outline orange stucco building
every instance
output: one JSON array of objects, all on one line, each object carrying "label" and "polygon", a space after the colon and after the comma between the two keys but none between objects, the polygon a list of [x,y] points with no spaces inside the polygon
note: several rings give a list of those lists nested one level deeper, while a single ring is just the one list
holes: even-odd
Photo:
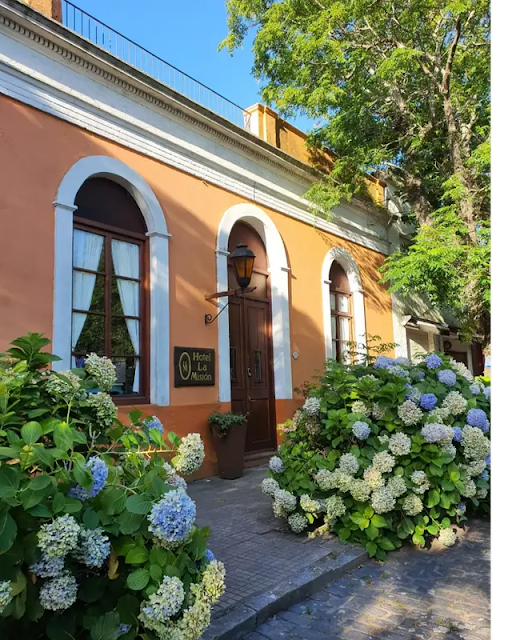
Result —
[{"label": "orange stucco building", "polygon": [[[343,203],[328,222],[312,215],[302,195],[317,176],[306,151],[303,134],[260,105],[239,112],[240,124],[180,94],[160,77],[154,78],[114,53],[93,44],[72,24],[67,3],[0,0],[0,238],[0,351],[15,337],[33,330],[52,338],[54,352],[61,356],[60,370],[79,365],[84,351],[92,347],[113,357],[119,369],[119,402],[124,412],[136,405],[178,433],[201,432],[207,448],[202,475],[215,473],[215,456],[209,439],[207,417],[214,410],[237,409],[253,413],[247,452],[257,458],[276,447],[275,425],[293,414],[301,399],[298,391],[349,338],[363,343],[368,335],[379,335],[384,342],[396,342],[400,319],[393,312],[392,298],[379,282],[378,269],[399,238],[400,230],[378,206],[363,202]],[[254,292],[237,298],[224,310],[228,297],[206,300],[209,295],[227,290],[234,283],[227,255],[240,240],[256,253]],[[174,377],[176,347],[213,350],[213,377],[206,386],[184,386]],[[331,309],[333,263],[341,268],[339,295],[343,309]],[[376,204],[385,205],[386,186],[374,180],[370,186]],[[222,311],[216,319],[206,324],[205,317]]]}]

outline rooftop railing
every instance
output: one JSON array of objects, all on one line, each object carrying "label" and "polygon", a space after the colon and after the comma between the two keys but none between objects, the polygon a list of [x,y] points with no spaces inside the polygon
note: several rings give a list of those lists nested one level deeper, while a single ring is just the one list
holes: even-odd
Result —
[{"label": "rooftop railing", "polygon": [[250,114],[240,106],[208,87],[100,21],[67,0],[62,0],[62,21],[66,27],[121,60],[222,117],[242,128],[248,129]]}]

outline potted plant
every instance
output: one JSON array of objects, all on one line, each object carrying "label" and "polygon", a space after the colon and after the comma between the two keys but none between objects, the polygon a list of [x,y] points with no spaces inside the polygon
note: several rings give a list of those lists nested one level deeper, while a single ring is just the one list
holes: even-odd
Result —
[{"label": "potted plant", "polygon": [[214,445],[217,456],[219,473],[219,477],[226,479],[235,479],[241,477],[243,474],[245,443],[246,438],[247,416],[243,414],[227,412],[225,413],[215,412],[210,415],[208,420],[212,431]]}]

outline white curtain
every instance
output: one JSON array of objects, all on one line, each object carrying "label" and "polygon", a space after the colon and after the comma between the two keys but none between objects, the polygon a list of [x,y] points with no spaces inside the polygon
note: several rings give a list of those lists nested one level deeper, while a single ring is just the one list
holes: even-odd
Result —
[{"label": "white curtain", "polygon": [[[75,229],[73,239],[73,267],[78,268],[87,269],[93,271],[97,271],[104,242],[104,236]],[[90,307],[96,280],[96,274],[73,271],[73,308],[88,311]],[[88,315],[84,313],[78,313],[74,312],[72,319],[72,347],[74,351]]]},{"label": "white curtain", "polygon": [[[116,240],[112,240],[112,254],[115,274],[129,278],[139,278],[139,249],[138,245]],[[139,316],[139,282],[117,279],[117,283],[124,315],[129,316]],[[135,354],[139,356],[139,321],[126,318],[126,323]],[[139,391],[139,367],[137,358],[136,362],[133,389],[134,393]]]}]

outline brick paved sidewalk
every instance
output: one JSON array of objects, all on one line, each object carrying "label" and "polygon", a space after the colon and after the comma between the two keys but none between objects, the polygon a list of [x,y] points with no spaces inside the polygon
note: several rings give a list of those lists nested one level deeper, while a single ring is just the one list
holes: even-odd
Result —
[{"label": "brick paved sidewalk", "polygon": [[490,576],[490,528],[488,522],[472,521],[461,534],[461,541],[449,549],[435,545],[431,550],[418,550],[410,546],[388,555],[388,560],[382,564],[372,560],[314,594],[306,600],[260,625],[256,631],[246,636],[244,640],[382,640],[486,640],[490,638],[489,586]]},{"label": "brick paved sidewalk", "polygon": [[216,557],[226,565],[226,592],[214,609],[215,617],[252,596],[270,590],[293,575],[335,552],[336,554],[349,553],[354,548],[349,545],[340,545],[336,538],[308,540],[305,536],[298,536],[290,532],[283,520],[278,520],[273,515],[271,498],[262,494],[260,486],[268,467],[246,469],[242,478],[235,480],[223,480],[216,478],[196,481],[188,485],[188,493],[197,505],[197,521],[200,526],[210,525],[211,531],[209,545]]}]

